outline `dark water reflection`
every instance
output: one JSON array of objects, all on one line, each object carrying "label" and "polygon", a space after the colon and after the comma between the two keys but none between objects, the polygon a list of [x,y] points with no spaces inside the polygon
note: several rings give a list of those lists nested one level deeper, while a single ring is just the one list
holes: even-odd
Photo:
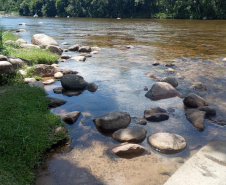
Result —
[{"label": "dark water reflection", "polygon": [[[70,131],[70,136],[73,138],[70,151],[77,148],[82,149],[88,148],[92,146],[92,141],[99,141],[109,149],[119,144],[108,137],[99,133],[95,127],[92,119],[96,117],[112,111],[121,111],[130,112],[132,119],[130,126],[136,126],[137,118],[141,118],[145,109],[157,106],[164,108],[172,108],[176,111],[170,113],[170,119],[159,123],[148,123],[144,128],[148,131],[147,135],[158,132],[167,132],[180,134],[186,139],[188,147],[182,152],[178,154],[169,156],[158,154],[166,158],[181,157],[186,158],[190,156],[190,152],[195,151],[207,143],[212,140],[221,139],[226,140],[226,128],[206,121],[206,128],[204,132],[197,131],[185,118],[183,104],[181,98],[175,98],[157,101],[151,101],[144,96],[146,92],[143,90],[146,85],[149,89],[155,81],[144,74],[151,72],[153,76],[159,78],[167,76],[174,76],[178,79],[179,85],[177,88],[183,97],[190,92],[195,92],[208,100],[213,107],[217,109],[218,114],[214,121],[226,123],[226,94],[225,90],[226,82],[226,63],[221,61],[226,55],[226,21],[203,21],[181,20],[160,20],[138,19],[133,20],[99,19],[69,19],[16,17],[14,18],[1,18],[1,23],[5,29],[13,29],[24,28],[28,31],[17,34],[30,43],[31,35],[38,33],[44,33],[51,36],[56,39],[58,43],[67,42],[71,45],[76,44],[97,46],[102,48],[101,52],[86,60],[86,62],[77,62],[70,60],[64,63],[60,63],[60,67],[78,71],[80,75],[84,77],[86,81],[96,83],[99,87],[97,91],[93,93],[86,91],[79,95],[70,97],[60,94],[53,94],[53,88],[61,86],[59,81],[52,85],[46,86],[46,90],[50,96],[63,99],[69,101],[64,105],[51,111],[54,113],[60,114],[72,111],[81,111],[82,114],[77,122],[73,125],[66,126]],[[201,82],[207,86],[207,91],[203,92],[198,91],[188,88],[195,82]],[[177,66],[173,67],[175,73],[169,73],[166,71],[168,67],[163,66],[169,61],[173,62]],[[142,144],[156,154],[158,152],[152,151],[146,139]],[[154,67],[151,63],[156,60],[160,61],[160,66]],[[126,49],[125,45],[133,45],[134,49]],[[23,22],[27,23],[26,27],[17,25]],[[68,54],[73,56],[78,55],[70,51]],[[105,153],[111,158],[110,152]],[[60,46],[66,49],[68,46]]]}]

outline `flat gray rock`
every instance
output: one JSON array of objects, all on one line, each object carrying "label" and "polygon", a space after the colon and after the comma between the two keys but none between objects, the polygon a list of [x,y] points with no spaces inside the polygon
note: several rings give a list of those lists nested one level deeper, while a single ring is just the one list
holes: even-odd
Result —
[{"label": "flat gray rock", "polygon": [[206,113],[205,111],[201,111],[197,109],[187,109],[185,112],[186,117],[190,123],[191,122],[194,125],[197,130],[202,131],[205,129],[205,119]]},{"label": "flat gray rock", "polygon": [[144,115],[145,119],[148,119],[146,120],[154,122],[158,122],[162,121],[167,120],[169,119],[169,115],[166,110],[159,107],[154,107],[156,108],[152,108],[145,110]]},{"label": "flat gray rock", "polygon": [[130,124],[131,120],[130,114],[125,112],[112,112],[108,113],[95,119],[94,118],[94,122],[98,128],[102,131],[107,132],[112,132],[118,130],[122,128],[125,128]]},{"label": "flat gray rock", "polygon": [[62,118],[62,120],[66,123],[71,124],[75,123],[80,115],[80,112],[78,111],[74,111],[63,115]]},{"label": "flat gray rock", "polygon": [[147,131],[143,128],[139,127],[134,127],[130,128],[127,128],[118,130],[112,134],[112,138],[117,141],[122,142],[139,143],[143,142],[146,137],[146,135]]},{"label": "flat gray rock", "polygon": [[170,154],[174,154],[180,152],[186,148],[186,143],[185,139],[181,136],[176,134],[168,133],[155,133],[157,134],[153,134],[148,137],[148,142],[151,146],[153,148],[157,151],[161,153]]},{"label": "flat gray rock", "polygon": [[32,36],[31,41],[32,44],[40,46],[44,46],[53,45],[58,46],[58,43],[51,37],[47,35],[43,34],[36,34]]},{"label": "flat gray rock", "polygon": [[83,77],[75,74],[66,74],[68,75],[64,75],[61,79],[61,84],[64,89],[69,90],[78,90],[86,88],[86,87],[88,84],[84,79]]},{"label": "flat gray rock", "polygon": [[183,102],[185,106],[191,108],[195,108],[203,106],[208,106],[208,102],[206,100],[199,96],[193,93],[188,94],[184,99]]},{"label": "flat gray rock", "polygon": [[50,101],[48,105],[50,109],[51,108],[55,108],[65,104],[67,101],[61,99],[49,97],[47,97]]},{"label": "flat gray rock", "polygon": [[165,82],[156,82],[151,88],[145,95],[146,97],[151,99],[153,100],[157,100],[170,98],[178,96],[179,98],[180,96],[180,95],[176,89],[170,84]]}]

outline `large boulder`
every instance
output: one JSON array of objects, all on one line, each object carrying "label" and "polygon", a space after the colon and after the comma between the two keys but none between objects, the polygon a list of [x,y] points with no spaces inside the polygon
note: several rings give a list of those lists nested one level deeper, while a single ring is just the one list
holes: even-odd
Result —
[{"label": "large boulder", "polygon": [[66,123],[71,124],[75,123],[79,116],[80,116],[80,112],[78,111],[74,111],[63,115],[62,118],[62,120]]},{"label": "large boulder", "polygon": [[6,61],[0,61],[0,74],[11,73],[9,72],[14,72],[14,70],[13,66],[10,62]]},{"label": "large boulder", "polygon": [[51,45],[49,45],[45,48],[48,49],[50,52],[55,53],[59,55],[60,55],[64,52],[63,51],[59,46]]},{"label": "large boulder", "polygon": [[20,68],[25,65],[24,61],[19,58],[14,57],[10,57],[9,56],[8,61],[13,65],[14,69]]},{"label": "large boulder", "polygon": [[91,47],[89,46],[82,46],[80,47],[79,47],[78,51],[81,52],[91,52]]},{"label": "large boulder", "polygon": [[127,158],[131,158],[136,157],[143,154],[146,150],[143,146],[136,144],[126,144],[119,146],[113,149],[112,148],[112,152],[116,155],[120,157]]},{"label": "large boulder", "polygon": [[206,113],[205,111],[201,111],[197,109],[187,109],[185,113],[186,117],[190,123],[191,122],[194,125],[197,130],[202,131],[205,129],[205,119]]},{"label": "large boulder", "polygon": [[176,78],[172,77],[165,77],[160,80],[162,82],[166,82],[170,84],[174,87],[177,87],[178,86],[178,82],[177,82]]},{"label": "large boulder", "polygon": [[69,90],[77,90],[86,88],[86,87],[88,84],[84,79],[83,77],[75,74],[67,74],[69,75],[64,75],[61,79],[61,84],[64,89]]},{"label": "large boulder", "polygon": [[170,84],[165,82],[156,82],[151,88],[145,95],[146,97],[151,99],[153,100],[157,100],[169,98],[176,97],[176,96],[180,97],[180,95],[178,91]]},{"label": "large boulder", "polygon": [[153,134],[148,137],[148,142],[151,146],[153,148],[159,152],[167,154],[174,154],[179,152],[185,149],[186,147],[186,143],[185,139],[181,136],[176,134],[168,133],[155,133],[157,134]]},{"label": "large boulder", "polygon": [[118,130],[122,128],[125,128],[130,124],[131,120],[130,114],[125,112],[111,112],[95,119],[94,118],[94,122],[98,128],[102,131],[108,132],[112,132]]},{"label": "large boulder", "polygon": [[47,77],[54,76],[54,75],[57,71],[57,70],[54,66],[43,64],[37,64],[36,66],[35,64],[34,70],[34,74],[41,77]]},{"label": "large boulder", "polygon": [[154,107],[156,108],[152,108],[145,110],[144,115],[145,118],[149,121],[156,122],[158,122],[162,121],[167,120],[169,119],[169,115],[166,110],[159,107]]},{"label": "large boulder", "polygon": [[208,102],[206,100],[199,96],[193,93],[188,94],[184,99],[183,102],[186,107],[192,108],[196,108],[202,106],[208,106]]},{"label": "large boulder", "polygon": [[146,137],[146,135],[147,131],[143,128],[139,127],[131,127],[133,128],[129,128],[121,129],[116,131],[112,134],[112,138],[117,141],[122,142],[139,143],[143,142]]},{"label": "large boulder", "polygon": [[81,45],[75,44],[77,45],[74,45],[68,48],[69,51],[78,51],[80,46]]},{"label": "large boulder", "polygon": [[53,45],[58,46],[58,43],[51,37],[47,35],[43,34],[36,34],[32,36],[31,41],[32,44],[40,46],[44,46]]}]

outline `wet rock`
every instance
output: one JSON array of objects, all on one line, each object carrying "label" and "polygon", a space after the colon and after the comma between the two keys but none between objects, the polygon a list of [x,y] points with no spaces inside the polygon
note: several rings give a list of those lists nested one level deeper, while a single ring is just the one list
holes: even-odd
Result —
[{"label": "wet rock", "polygon": [[53,45],[58,46],[58,43],[51,37],[47,35],[43,34],[36,34],[32,36],[31,41],[32,44],[40,46],[44,46]]},{"label": "wet rock", "polygon": [[64,75],[61,79],[61,84],[64,89],[69,90],[77,90],[86,88],[86,87],[88,84],[84,79],[83,77],[75,74],[67,74],[69,75]]},{"label": "wet rock", "polygon": [[204,86],[201,82],[197,82],[199,83],[194,84],[189,88],[202,91],[206,91],[207,89],[205,85]]},{"label": "wet rock", "polygon": [[26,23],[19,23],[19,25],[26,26]]},{"label": "wet rock", "polygon": [[117,141],[122,142],[139,143],[143,142],[146,137],[146,135],[147,131],[143,128],[139,127],[131,127],[133,128],[129,128],[121,129],[116,131],[112,134],[112,138]]},{"label": "wet rock", "polygon": [[112,152],[116,155],[120,157],[126,158],[130,158],[139,156],[143,154],[146,150],[143,146],[136,144],[125,144],[123,145],[122,145],[113,149]]},{"label": "wet rock", "polygon": [[94,118],[94,122],[98,128],[102,131],[108,132],[112,132],[126,127],[130,124],[131,120],[130,114],[125,112],[111,112],[95,119]]},{"label": "wet rock", "polygon": [[84,90],[67,90],[63,89],[62,92],[62,94],[69,97],[76,96],[77,96],[83,93]]},{"label": "wet rock", "polygon": [[152,109],[145,110],[144,115],[145,119],[148,119],[146,120],[154,122],[158,122],[162,121],[167,120],[169,119],[169,115],[166,110],[159,107],[154,107],[156,108],[150,108]]},{"label": "wet rock", "polygon": [[20,59],[15,57],[9,57],[8,60],[13,66],[14,69],[20,68],[26,64]]},{"label": "wet rock", "polygon": [[145,95],[146,97],[151,99],[153,100],[157,100],[169,98],[176,97],[176,96],[180,97],[180,95],[176,89],[170,84],[165,82],[159,82],[155,83],[152,87]]},{"label": "wet rock", "polygon": [[44,85],[49,85],[55,83],[55,80],[53,79],[49,79],[42,82]]},{"label": "wet rock", "polygon": [[68,49],[64,49],[63,52],[68,52],[69,50]]},{"label": "wet rock", "polygon": [[83,63],[86,59],[86,57],[84,56],[74,56],[76,57],[72,57],[71,59],[77,61],[83,61]]},{"label": "wet rock", "polygon": [[156,61],[155,60],[152,64],[153,66],[157,66],[161,64],[160,63]]},{"label": "wet rock", "polygon": [[21,48],[34,49],[32,48],[36,49],[40,49],[40,47],[36,45],[32,44],[21,44],[20,46]]},{"label": "wet rock", "polygon": [[53,92],[56,94],[62,94],[62,92],[63,88],[61,87],[57,87],[53,89]]},{"label": "wet rock", "polygon": [[8,58],[6,56],[2,55],[0,55],[0,61],[8,61]]},{"label": "wet rock", "polygon": [[68,124],[72,124],[75,123],[80,115],[80,112],[78,111],[74,111],[63,115],[62,118],[63,121]]},{"label": "wet rock", "polygon": [[65,104],[67,101],[61,99],[49,97],[47,97],[49,100],[50,101],[48,105],[49,108],[55,108]]},{"label": "wet rock", "polygon": [[24,81],[25,83],[36,82],[36,79],[34,78],[25,78]]},{"label": "wet rock", "polygon": [[22,39],[18,39],[16,42],[16,43],[21,44],[27,44],[27,42],[26,41]]},{"label": "wet rock", "polygon": [[50,52],[60,55],[64,52],[63,51],[59,46],[52,45],[49,45],[45,48],[48,49]]},{"label": "wet rock", "polygon": [[41,77],[47,77],[54,76],[54,75],[57,71],[57,70],[54,66],[43,64],[37,64],[36,66],[35,64],[34,70],[34,74]]},{"label": "wet rock", "polygon": [[137,124],[142,125],[147,125],[147,121],[144,119],[139,119],[137,123]]},{"label": "wet rock", "polygon": [[174,69],[170,68],[169,69],[168,67],[167,72],[172,73],[176,72],[175,71]]},{"label": "wet rock", "polygon": [[177,87],[178,86],[178,82],[177,82],[176,78],[172,77],[165,77],[160,80],[162,82],[166,82],[170,84],[174,87]]},{"label": "wet rock", "polygon": [[134,46],[132,45],[127,45],[126,48],[129,49],[134,49]]},{"label": "wet rock", "polygon": [[216,110],[212,107],[206,106],[200,106],[202,107],[198,107],[198,110],[206,112],[206,117],[213,116],[217,115],[216,114]]},{"label": "wet rock", "polygon": [[63,73],[59,72],[58,72],[54,74],[54,78],[58,79],[62,77],[63,77]]},{"label": "wet rock", "polygon": [[164,65],[167,67],[174,67],[176,65],[173,63],[168,63]]},{"label": "wet rock", "polygon": [[6,61],[0,61],[0,74],[11,73],[9,72],[14,72],[14,70],[13,66],[10,62]]},{"label": "wet rock", "polygon": [[101,48],[97,47],[91,47],[91,51],[93,52],[94,51],[101,51]]},{"label": "wet rock", "polygon": [[86,87],[87,90],[91,92],[95,92],[98,88],[98,86],[94,83],[89,83]]},{"label": "wet rock", "polygon": [[80,52],[91,52],[91,47],[89,46],[80,46],[78,50]]},{"label": "wet rock", "polygon": [[63,43],[60,44],[62,45],[68,45],[68,43],[67,42],[63,42]]},{"label": "wet rock", "polygon": [[16,32],[26,32],[26,30],[24,29],[20,29],[16,30]]},{"label": "wet rock", "polygon": [[148,137],[148,142],[151,146],[153,148],[159,152],[167,154],[174,154],[180,152],[186,148],[186,143],[185,139],[181,136],[176,134],[168,133],[155,133],[157,134],[153,134]]},{"label": "wet rock", "polygon": [[75,71],[66,69],[59,69],[56,71],[63,73],[63,75],[70,74],[77,74],[79,72]]},{"label": "wet rock", "polygon": [[199,96],[193,93],[188,94],[184,99],[183,102],[185,106],[191,108],[195,108],[203,106],[208,106],[208,102],[206,100]]},{"label": "wet rock", "polygon": [[44,84],[40,81],[36,81],[34,82],[30,82],[27,84],[31,87],[35,87],[39,88],[44,89]]},{"label": "wet rock", "polygon": [[148,91],[148,87],[145,86],[143,90],[146,91]]},{"label": "wet rock", "polygon": [[205,128],[205,120],[206,112],[198,110],[199,109],[187,109],[185,112],[186,117],[190,123],[191,122],[199,131],[203,131]]},{"label": "wet rock", "polygon": [[63,55],[62,54],[61,59],[67,59],[71,58],[71,55]]},{"label": "wet rock", "polygon": [[80,46],[81,45],[75,44],[77,45],[74,45],[68,48],[69,51],[78,51]]},{"label": "wet rock", "polygon": [[77,56],[84,56],[88,58],[88,57],[92,57],[92,55],[88,53],[82,53]]}]

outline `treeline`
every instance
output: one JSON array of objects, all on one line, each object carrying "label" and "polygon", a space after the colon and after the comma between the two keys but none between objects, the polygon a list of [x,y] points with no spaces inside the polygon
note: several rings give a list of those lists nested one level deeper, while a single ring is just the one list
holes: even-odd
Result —
[{"label": "treeline", "polygon": [[19,14],[23,16],[31,16],[35,14],[39,16],[46,16],[50,17],[55,16],[64,17],[68,16],[73,17],[90,17],[113,18],[119,17],[124,18],[163,18],[186,19],[226,19],[226,0],[0,0],[0,9],[7,12],[14,11],[19,11]]}]

